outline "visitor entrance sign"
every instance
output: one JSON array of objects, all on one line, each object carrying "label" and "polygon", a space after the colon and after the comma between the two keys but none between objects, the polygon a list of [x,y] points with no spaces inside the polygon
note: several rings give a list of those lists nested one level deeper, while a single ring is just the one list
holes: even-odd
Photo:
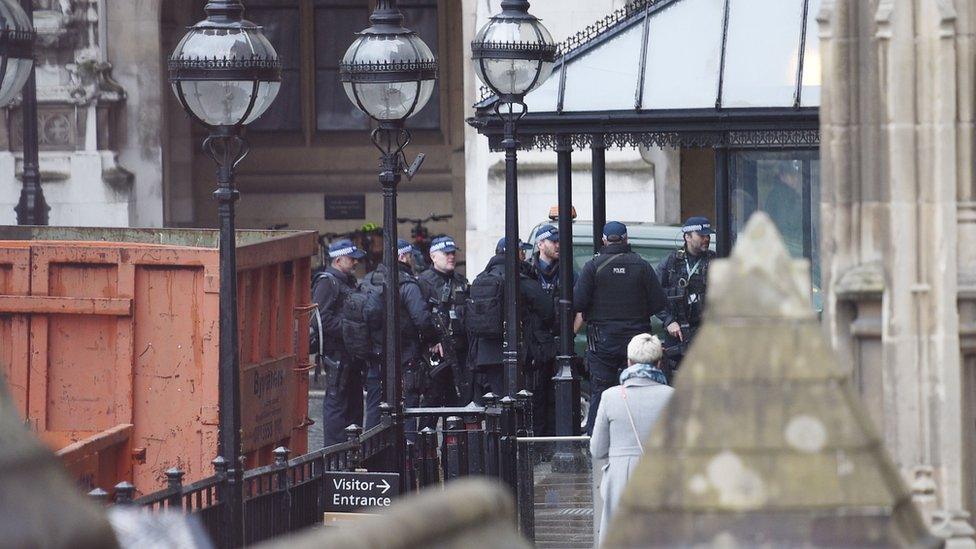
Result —
[{"label": "visitor entrance sign", "polygon": [[324,489],[326,512],[355,512],[367,509],[385,508],[391,506],[394,498],[400,493],[400,475],[396,473],[356,472],[326,472]]}]

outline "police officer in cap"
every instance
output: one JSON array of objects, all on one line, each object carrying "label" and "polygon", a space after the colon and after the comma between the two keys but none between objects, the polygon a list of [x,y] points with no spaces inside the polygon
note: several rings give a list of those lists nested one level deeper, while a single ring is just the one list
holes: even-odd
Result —
[{"label": "police officer in cap", "polygon": [[452,406],[458,403],[465,404],[472,401],[470,371],[467,367],[467,354],[468,342],[463,320],[463,308],[468,292],[468,280],[456,270],[456,253],[459,249],[452,237],[444,235],[433,239],[429,251],[431,267],[418,276],[418,281],[431,308],[434,322],[440,334],[441,344],[431,354],[431,379],[425,395],[425,406]]},{"label": "police officer in cap", "polygon": [[605,225],[603,233],[603,248],[598,256],[586,263],[581,272],[574,292],[574,308],[581,313],[588,326],[588,346],[586,361],[591,378],[591,392],[587,422],[587,433],[591,435],[602,392],[617,384],[620,372],[627,367],[626,348],[633,336],[651,331],[650,317],[665,309],[666,298],[653,267],[639,255],[632,251],[627,239],[627,230],[623,223],[612,221]]},{"label": "police officer in cap", "polygon": [[684,242],[682,247],[668,255],[657,268],[662,285],[668,298],[668,306],[659,316],[667,332],[664,346],[667,357],[671,363],[671,372],[677,368],[701,323],[706,292],[707,274],[710,262],[717,255],[709,249],[711,238],[715,233],[706,217],[690,217],[685,222],[682,228]]},{"label": "police officer in cap", "polygon": [[[556,372],[555,361],[558,347],[559,325],[555,320],[550,326],[530,326],[526,338],[533,359],[527,370],[526,388],[533,393],[533,435],[538,436],[549,436],[555,433],[554,386],[552,379]],[[560,254],[560,233],[555,225],[547,224],[540,227],[536,234],[536,244],[537,252],[531,260],[534,274],[542,287],[552,299],[557,315],[561,286],[559,262]],[[577,277],[575,271],[569,284],[574,284]]]},{"label": "police officer in cap", "polygon": [[[403,369],[404,397],[405,407],[415,407],[419,405],[426,380],[426,369],[423,355],[438,343],[438,334],[432,321],[429,307],[413,271],[414,265],[414,247],[406,240],[398,239],[397,244],[400,315],[400,328],[399,339]],[[369,429],[378,424],[380,419],[379,406],[384,399],[384,389],[386,378],[385,361],[382,357],[371,364],[367,375],[366,418],[365,428]],[[373,272],[367,275],[368,282],[376,287],[383,287],[387,271],[385,264],[380,264]],[[385,318],[385,310],[383,314],[373,313],[369,316]],[[416,421],[407,427],[414,432]],[[380,301],[385,307],[385,300]]]},{"label": "police officer in cap", "polygon": [[355,290],[357,283],[354,273],[357,264],[366,254],[346,238],[332,243],[329,247],[330,263],[325,270],[316,275],[313,285],[312,297],[318,308],[318,318],[313,320],[313,330],[321,323],[321,340],[322,355],[318,358],[326,363],[327,373],[327,387],[323,405],[323,426],[325,447],[346,441],[344,429],[351,424],[362,424],[363,416],[362,398],[364,365],[345,352],[342,342],[341,319],[340,313],[344,297]]},{"label": "police officer in cap", "polygon": [[[503,361],[505,260],[506,238],[501,238],[496,246],[496,255],[491,258],[484,271],[472,282],[469,290],[470,296],[466,303],[465,320],[471,343],[470,350],[475,373],[475,394],[476,400],[489,391],[499,395],[505,394]],[[519,304],[523,326],[521,342],[525,343],[526,327],[537,324],[551,325],[554,319],[554,310],[551,298],[547,295],[533,275],[531,267],[524,260],[524,249],[519,242],[521,257],[520,264],[520,294]],[[525,357],[525,349],[520,349],[521,356]]]}]

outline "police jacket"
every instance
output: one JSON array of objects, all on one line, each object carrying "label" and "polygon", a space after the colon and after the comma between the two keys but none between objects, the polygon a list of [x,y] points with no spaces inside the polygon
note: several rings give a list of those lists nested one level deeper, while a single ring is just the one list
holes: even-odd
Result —
[{"label": "police jacket", "polygon": [[[542,288],[538,281],[529,275],[531,267],[522,261],[520,277],[520,309],[523,325],[531,325],[537,322],[548,325],[552,324],[555,315],[552,301],[550,297]],[[480,337],[474,343],[476,350],[474,364],[479,366],[503,364],[503,339]],[[505,254],[498,254],[491,258],[484,271],[497,271],[501,276],[505,276]],[[524,342],[524,332],[521,340]]]},{"label": "police jacket", "polygon": [[[412,273],[410,266],[398,261],[399,271],[400,327],[401,358],[403,362],[413,361],[421,357],[426,348],[436,343],[439,337],[431,319],[430,309],[416,278]],[[385,265],[380,264],[369,276],[378,276],[385,277],[386,271]]]},{"label": "police jacket", "polygon": [[614,243],[606,245],[598,256],[586,263],[581,272],[574,291],[574,310],[582,313],[590,328],[597,328],[599,341],[608,352],[620,353],[635,334],[650,332],[650,317],[666,308],[666,297],[653,267],[639,255],[631,251],[629,244]]},{"label": "police jacket", "polygon": [[[560,266],[558,262],[548,263],[538,255],[534,255],[531,261],[534,276],[538,281],[542,287],[552,298],[555,311],[558,316],[559,313],[559,302],[561,295]],[[553,333],[558,336],[559,325],[554,320],[553,325]],[[572,278],[574,287],[578,278],[578,274],[574,269]]]},{"label": "police jacket", "polygon": [[[534,255],[531,261],[532,266],[539,282],[545,291],[551,295],[558,296],[561,285],[560,280],[560,267],[558,262],[548,263],[538,255]],[[573,276],[573,285],[578,278],[578,274],[574,269]]]},{"label": "police jacket", "polygon": [[[716,253],[710,250],[699,256],[690,256],[683,247],[671,253],[658,265],[657,270],[661,284],[666,294],[670,296],[678,294],[685,300],[684,310],[677,310],[682,304],[676,299],[669,299],[667,307],[658,316],[665,327],[676,321],[696,325],[700,323],[706,290],[707,273],[711,260],[716,257]],[[695,295],[695,303],[689,308],[687,301],[690,295]]]},{"label": "police jacket", "polygon": [[[432,267],[417,276],[418,282],[429,305],[432,309],[436,307],[449,325],[456,347],[467,347],[466,331],[463,322],[463,307],[468,289],[468,282],[466,278],[456,271],[449,273],[444,273]],[[449,287],[447,296],[444,295],[445,287]],[[449,298],[446,303],[441,303],[445,297]]]},{"label": "police jacket", "polygon": [[346,274],[330,265],[322,272],[317,275],[313,286],[312,295],[313,302],[317,304],[321,317],[323,329],[323,348],[328,353],[334,353],[342,348],[341,322],[340,313],[343,297],[346,293],[354,290],[357,283],[355,276]]}]

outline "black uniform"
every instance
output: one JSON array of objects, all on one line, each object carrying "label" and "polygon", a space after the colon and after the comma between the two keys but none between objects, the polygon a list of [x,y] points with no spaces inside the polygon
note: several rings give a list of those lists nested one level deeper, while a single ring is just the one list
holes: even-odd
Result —
[{"label": "black uniform", "polygon": [[346,441],[344,429],[351,424],[362,425],[363,419],[362,397],[364,364],[345,351],[342,344],[340,312],[344,297],[355,289],[357,282],[353,275],[348,275],[329,265],[316,279],[312,294],[313,300],[318,306],[322,321],[324,353],[335,362],[328,367],[326,393],[323,400],[323,426],[325,447]]},{"label": "black uniform", "polygon": [[[409,266],[403,263],[398,263],[399,271],[400,322],[400,344],[403,369],[404,395],[405,407],[415,407],[419,405],[424,375],[423,353],[438,340],[438,335],[431,319],[431,313],[422,291]],[[367,430],[380,422],[379,405],[384,400],[385,360],[381,351],[376,359],[370,361],[366,382],[366,426]],[[386,272],[385,266],[381,265],[367,276],[376,284],[381,284]]]},{"label": "black uniform", "polygon": [[[498,395],[505,395],[503,360],[503,337],[474,337],[469,350],[472,355],[475,374],[475,396],[478,398],[490,391]],[[554,310],[552,300],[534,277],[530,276],[532,269],[527,263],[521,262],[520,300],[523,328],[521,342],[527,347],[521,351],[525,352],[532,346],[527,344],[527,336],[533,331],[532,327],[540,325],[551,326],[554,318]],[[505,277],[505,255],[501,252],[490,259],[485,271],[493,271],[500,276]]]},{"label": "black uniform", "polygon": [[424,406],[451,406],[471,402],[472,398],[470,370],[467,366],[467,336],[463,321],[463,307],[468,291],[468,283],[465,277],[458,272],[444,273],[432,267],[418,276],[418,281],[426,299],[432,309],[432,313],[444,350],[444,357],[440,358],[437,372],[433,372],[424,396]]},{"label": "black uniform", "polygon": [[[552,436],[555,432],[554,385],[553,378],[556,372],[556,357],[558,353],[558,340],[560,328],[557,317],[548,327],[542,327],[548,333],[536,336],[537,355],[531,369],[527,369],[526,388],[533,393],[533,435],[538,436]],[[533,272],[544,291],[549,295],[557,315],[561,289],[559,262],[548,263],[536,254],[532,261]],[[578,276],[573,272],[573,283]],[[551,341],[551,350],[545,346]],[[533,336],[529,334],[530,342]]]},{"label": "black uniform", "polygon": [[666,309],[658,314],[665,328],[673,322],[677,322],[681,326],[683,341],[666,333],[664,346],[671,370],[677,369],[678,365],[683,357],[688,346],[694,337],[701,323],[706,291],[707,272],[711,261],[716,255],[711,249],[698,256],[689,255],[684,247],[672,253],[661,262],[657,268],[661,283],[668,300]]},{"label": "black uniform", "polygon": [[618,384],[619,373],[627,366],[626,348],[633,336],[651,331],[650,318],[666,307],[666,298],[653,267],[625,243],[612,243],[605,246],[599,255],[585,264],[576,285],[574,296],[574,309],[581,312],[587,322],[588,346],[586,360],[591,378],[591,393],[587,423],[587,433],[591,433],[603,391]]}]

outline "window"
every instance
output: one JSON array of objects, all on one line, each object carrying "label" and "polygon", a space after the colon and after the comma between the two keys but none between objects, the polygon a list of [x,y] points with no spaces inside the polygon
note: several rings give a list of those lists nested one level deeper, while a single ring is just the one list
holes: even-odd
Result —
[{"label": "window", "polygon": [[274,46],[283,64],[282,83],[277,98],[265,114],[248,127],[255,130],[300,131],[302,127],[301,112],[301,85],[300,66],[301,36],[299,32],[299,0],[252,0],[247,4],[246,17],[262,27],[266,35]]},{"label": "window", "polygon": [[820,163],[818,151],[813,150],[798,150],[794,151],[744,151],[732,153],[731,174],[731,222],[733,243],[751,215],[759,209],[770,215],[782,235],[788,251],[794,257],[811,259],[812,300],[817,311],[822,309],[822,299],[820,293],[820,248],[819,244],[820,226]]},{"label": "window", "polygon": [[[366,28],[373,3],[369,0],[249,0],[246,17],[264,27],[265,32],[277,50],[283,62],[283,81],[279,96],[268,112],[251,126],[252,130],[298,132],[313,124],[311,130],[328,131],[368,130],[370,126],[370,120],[347,99],[339,80],[338,67],[342,57],[354,38],[353,33]],[[437,55],[439,44],[439,23],[437,0],[405,0],[398,4],[405,17],[407,27],[416,31]],[[439,81],[428,105],[411,119],[409,126],[415,129],[438,129],[440,125]],[[303,105],[311,105],[314,113],[303,113]],[[303,81],[301,72],[308,69],[312,73]],[[311,36],[310,40],[303,40],[303,36]]]}]

